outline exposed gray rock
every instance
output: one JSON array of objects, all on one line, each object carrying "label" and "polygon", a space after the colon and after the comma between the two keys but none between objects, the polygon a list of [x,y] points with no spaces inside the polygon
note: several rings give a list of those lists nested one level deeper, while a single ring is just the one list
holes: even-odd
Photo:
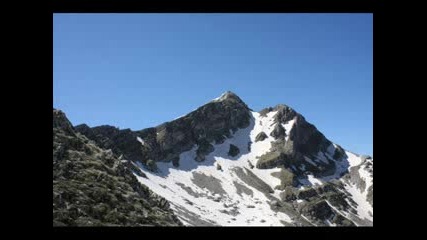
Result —
[{"label": "exposed gray rock", "polygon": [[204,219],[203,216],[198,215],[191,212],[184,208],[179,206],[180,205],[176,205],[175,208],[177,215],[185,219],[185,220],[190,222],[196,226],[216,226],[217,224],[209,220]]},{"label": "exposed gray rock", "polygon": [[289,186],[287,186],[284,191],[280,193],[280,197],[282,201],[295,201],[297,198],[295,193],[296,191],[293,187]]},{"label": "exposed gray rock", "polygon": [[243,169],[239,167],[235,167],[230,170],[234,171],[237,176],[245,183],[252,187],[253,187],[259,191],[263,192],[265,194],[269,195],[270,193],[274,193],[274,190],[267,184],[255,175],[253,172],[246,168]]},{"label": "exposed gray rock", "polygon": [[267,138],[269,137],[263,132],[261,132],[258,134],[257,135],[255,139],[255,142],[262,141],[263,141]]},{"label": "exposed gray rock", "polygon": [[239,148],[236,146],[232,144],[230,144],[230,147],[228,153],[229,156],[233,157],[237,156],[240,152]]},{"label": "exposed gray rock", "polygon": [[203,195],[193,191],[191,187],[185,185],[185,184],[178,182],[174,183],[179,186],[184,190],[190,195],[196,198],[203,196],[205,195]]},{"label": "exposed gray rock", "polygon": [[75,135],[74,133],[74,129],[72,125],[65,115],[61,110],[53,109],[53,128],[60,129],[66,133],[67,134],[71,135]]},{"label": "exposed gray rock", "polygon": [[359,173],[359,169],[364,165],[359,165],[361,166],[355,166],[350,168],[350,174],[349,172],[350,182],[351,182],[355,184],[357,188],[363,191],[366,187],[366,183],[364,179],[362,179]]},{"label": "exposed gray rock", "polygon": [[281,169],[279,172],[275,172],[271,174],[273,176],[279,178],[281,182],[279,186],[275,187],[280,190],[284,190],[287,186],[296,186],[297,182],[297,179],[295,175],[290,169],[282,168]]},{"label": "exposed gray rock", "polygon": [[252,162],[248,160],[248,165],[250,168],[251,169],[255,168],[253,167],[255,166],[251,163]]},{"label": "exposed gray rock", "polygon": [[112,151],[100,148],[81,134],[75,133],[64,113],[54,109],[53,120],[53,221],[53,226],[154,226],[181,226],[182,224],[170,209],[167,201],[153,193],[145,186],[141,185],[132,173],[135,169],[112,153]]},{"label": "exposed gray rock", "polygon": [[192,173],[193,177],[192,182],[196,185],[201,188],[205,188],[211,192],[213,194],[226,195],[225,191],[222,187],[221,182],[220,180],[212,176],[208,176],[202,173],[194,172]]},{"label": "exposed gray rock", "polygon": [[373,206],[373,184],[368,188],[367,192],[368,191],[367,198],[368,202],[372,205],[370,206]]},{"label": "exposed gray rock", "polygon": [[281,125],[283,124],[277,123],[274,128],[270,135],[276,139],[285,139],[286,135],[286,131],[284,127]]},{"label": "exposed gray rock", "polygon": [[344,149],[341,146],[337,145],[334,152],[333,158],[338,161],[342,160],[344,157],[348,157],[347,156]]},{"label": "exposed gray rock", "polygon": [[220,164],[218,162],[216,165],[216,169],[220,171],[222,171],[222,168]]},{"label": "exposed gray rock", "polygon": [[[212,150],[210,142],[221,143],[227,138],[231,136],[230,131],[234,132],[249,125],[251,117],[249,108],[237,95],[231,92],[227,92],[219,100],[210,102],[190,113],[173,121],[164,123],[154,128],[148,128],[140,131],[120,130],[114,127],[108,126],[103,126],[91,128],[85,125],[76,126],[76,130],[80,132],[104,148],[111,148],[115,154],[123,154],[125,158],[135,161],[141,161],[144,165],[149,158],[155,161],[173,161],[174,166],[179,166],[179,154],[190,149],[196,144],[202,146],[197,155],[197,161],[203,161],[205,156]],[[136,140],[138,136],[144,141],[145,146]]]},{"label": "exposed gray rock", "polygon": [[293,119],[297,114],[293,109],[283,104],[277,104],[273,109],[273,111],[277,111],[276,115],[274,117],[275,123],[282,123],[284,124]]},{"label": "exposed gray rock", "polygon": [[330,206],[324,201],[318,201],[320,202],[311,203],[307,204],[302,210],[302,213],[306,216],[312,219],[322,220],[326,220],[331,218],[332,216],[333,218],[334,213]]},{"label": "exposed gray rock", "polygon": [[146,164],[147,165],[147,169],[154,172],[157,171],[157,165],[155,161],[150,159],[149,159]]},{"label": "exposed gray rock", "polygon": [[147,177],[135,163],[129,160],[122,160],[122,162],[124,165],[125,166],[131,170],[132,172],[141,177],[147,178]]},{"label": "exposed gray rock", "polygon": [[273,200],[273,202],[272,200],[270,204],[275,207],[277,208],[282,206],[279,201],[275,200]]},{"label": "exposed gray rock", "polygon": [[259,157],[259,159],[256,164],[256,167],[260,169],[267,169],[276,167],[283,164],[285,156],[285,155],[277,151],[270,151],[272,152],[267,152],[267,153]]},{"label": "exposed gray rock", "polygon": [[267,107],[269,108],[265,108],[260,111],[259,112],[261,117],[266,117],[269,112],[273,111],[273,108],[271,107]]},{"label": "exposed gray rock", "polygon": [[292,168],[292,172],[298,176],[304,173],[300,169],[301,164],[305,164],[306,171],[310,171],[317,177],[327,176],[333,174],[337,168],[335,162],[331,159],[326,162],[318,161],[315,166],[306,163],[304,156],[314,157],[320,152],[325,152],[331,144],[313,125],[305,121],[305,119],[300,115],[289,112],[289,114],[281,113],[277,119],[281,121],[289,121],[290,116],[296,121],[288,134],[289,138],[286,142],[281,134],[280,125],[276,125],[277,129],[276,134],[271,133],[279,138],[273,142],[270,151],[259,157],[256,167],[262,169],[266,169],[284,166],[287,168]]},{"label": "exposed gray rock", "polygon": [[203,139],[199,142],[196,152],[196,156],[195,160],[200,162],[205,160],[205,156],[214,151],[214,149],[213,145],[208,142],[207,140]]},{"label": "exposed gray rock", "polygon": [[137,134],[129,129],[125,129],[121,130],[115,127],[106,125],[90,128],[86,124],[82,124],[75,127],[76,131],[84,135],[91,140],[95,141],[96,144],[102,148],[107,149],[111,149],[114,153],[118,155],[122,155],[124,159],[135,161],[139,161],[145,164],[150,157],[145,154],[144,156],[143,148],[140,142],[137,141]]},{"label": "exposed gray rock", "polygon": [[311,188],[307,188],[309,189],[302,190],[297,193],[297,197],[298,199],[309,200],[309,199],[318,195],[315,189]]},{"label": "exposed gray rock", "polygon": [[340,214],[335,214],[335,215],[332,220],[331,222],[336,224],[338,226],[349,226],[354,227],[356,226],[353,222],[348,219],[344,217]]},{"label": "exposed gray rock", "polygon": [[237,194],[241,196],[242,196],[242,193],[246,194],[250,196],[253,196],[253,191],[244,185],[241,184],[235,181],[233,181],[233,183],[237,190]]}]

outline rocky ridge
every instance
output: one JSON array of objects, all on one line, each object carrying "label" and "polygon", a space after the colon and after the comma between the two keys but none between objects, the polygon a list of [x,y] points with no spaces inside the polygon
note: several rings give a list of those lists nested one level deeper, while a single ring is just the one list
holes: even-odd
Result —
[{"label": "rocky ridge", "polygon": [[[173,210],[186,225],[277,225],[294,226],[307,225],[348,226],[373,225],[373,162],[371,157],[354,154],[327,139],[318,129],[293,109],[282,104],[254,112],[234,93],[227,92],[217,98],[184,116],[156,127],[135,131],[127,129],[121,130],[111,126],[103,126],[91,128],[85,125],[76,126],[75,129],[103,148],[111,149],[113,153],[130,160],[139,181],[149,186],[152,190],[168,199]],[[218,219],[218,214],[225,218],[229,212],[228,207],[218,209],[218,213],[200,212],[206,202],[198,202],[205,198],[213,200],[213,204],[233,206],[233,216],[227,221]],[[243,211],[241,203],[249,200],[248,206],[260,206],[264,213],[271,211],[275,217],[256,222],[251,218],[239,219],[244,217],[243,212],[260,211],[255,207],[248,207]],[[234,187],[230,189],[226,187],[228,182]],[[261,204],[267,204],[268,210]],[[220,192],[222,197],[216,196]]]},{"label": "rocky ridge", "polygon": [[79,133],[75,132],[71,124],[62,111],[53,109],[53,226],[182,226],[181,222],[170,209],[168,201],[154,193],[140,183],[133,174],[137,174],[142,177],[146,177],[144,173],[131,161],[120,159],[112,151],[99,148],[95,143]]}]

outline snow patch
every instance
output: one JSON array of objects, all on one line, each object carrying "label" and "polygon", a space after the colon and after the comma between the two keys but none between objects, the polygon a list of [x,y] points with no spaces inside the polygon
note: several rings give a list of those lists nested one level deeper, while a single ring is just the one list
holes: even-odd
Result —
[{"label": "snow patch", "polygon": [[322,185],[323,183],[323,182],[319,180],[320,179],[314,177],[314,175],[307,175],[308,180],[313,186],[316,185]]},{"label": "snow patch", "polygon": [[347,151],[345,151],[345,152],[348,157],[347,159],[350,165],[350,167],[356,166],[362,163],[362,159],[358,156],[357,155]]},{"label": "snow patch", "polygon": [[[269,135],[273,129],[272,125],[276,112],[269,112],[266,117],[261,118],[259,113],[252,112],[252,118],[249,127],[236,131],[231,138],[226,139],[222,144],[211,143],[214,147],[214,151],[206,156],[205,161],[199,163],[195,161],[197,147],[195,146],[190,150],[180,154],[180,165],[177,169],[169,162],[157,162],[159,173],[154,173],[141,168],[148,178],[137,177],[139,181],[147,186],[159,195],[174,203],[171,207],[176,212],[179,208],[195,214],[198,220],[183,217],[179,217],[187,225],[201,225],[196,221],[207,222],[212,222],[217,225],[228,226],[283,226],[280,220],[291,223],[291,218],[285,213],[273,211],[269,205],[270,199],[262,192],[251,186],[244,183],[234,172],[232,168],[246,168],[272,188],[280,184],[280,179],[273,177],[272,173],[279,172],[281,168],[265,169],[250,168],[248,161],[255,165],[258,157],[266,153],[271,147],[271,142],[275,140]],[[193,172],[213,177],[219,182],[225,194],[220,195],[212,193],[208,189],[199,187],[201,185],[194,182]],[[234,144],[239,148],[241,153],[235,157],[228,156],[229,144]],[[252,191],[252,194],[238,193],[235,183],[243,185]],[[263,141],[255,142],[255,138],[262,130],[269,136]],[[251,151],[247,151],[248,142],[252,142]],[[216,169],[217,164],[221,164],[222,172]],[[280,191],[276,191],[271,196],[279,195]]]},{"label": "snow patch", "polygon": [[281,125],[285,128],[286,132],[286,136],[285,141],[288,141],[289,139],[289,134],[294,125],[295,121],[296,118],[293,119],[284,124]]},{"label": "snow patch", "polygon": [[137,141],[139,141],[142,145],[146,145],[145,144],[144,140],[137,136]]}]

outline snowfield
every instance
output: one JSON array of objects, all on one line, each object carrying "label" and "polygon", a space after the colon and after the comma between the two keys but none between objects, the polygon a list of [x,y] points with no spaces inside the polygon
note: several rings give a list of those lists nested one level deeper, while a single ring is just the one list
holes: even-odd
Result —
[{"label": "snowfield", "polygon": [[[272,188],[280,184],[280,180],[270,174],[281,170],[279,168],[262,170],[255,168],[251,169],[249,162],[255,166],[258,157],[265,153],[270,149],[273,138],[269,135],[273,129],[273,117],[277,112],[269,112],[266,117],[261,117],[259,113],[253,112],[251,122],[247,128],[238,130],[231,139],[226,139],[224,143],[215,145],[215,151],[206,156],[205,161],[200,163],[195,161],[197,145],[192,150],[180,154],[180,164],[178,168],[173,167],[172,163],[158,162],[159,173],[153,173],[142,168],[148,179],[137,176],[139,181],[147,186],[156,193],[170,201],[174,210],[180,212],[179,217],[186,225],[218,225],[241,226],[283,226],[282,221],[290,223],[292,218],[281,212],[274,212],[268,204],[271,200],[265,194],[255,187],[247,184],[235,173],[240,169],[246,175],[249,171],[256,175],[260,180]],[[242,153],[236,158],[228,156],[229,144],[235,144]],[[264,141],[255,142],[255,136],[263,130],[268,136]],[[285,125],[286,130],[289,131],[293,123]],[[196,215],[185,217],[187,211]],[[248,142],[252,142],[250,153],[248,149]],[[217,164],[221,166],[221,170],[217,170]],[[205,179],[209,182],[201,184]],[[198,219],[190,219],[195,217]]]},{"label": "snowfield", "polygon": [[[278,112],[270,112],[263,118],[258,112],[252,112],[250,124],[247,128],[236,131],[231,138],[226,139],[222,144],[212,144],[215,150],[206,157],[204,162],[195,162],[197,145],[187,152],[180,153],[179,167],[174,167],[171,162],[157,162],[158,172],[154,173],[139,165],[142,171],[146,174],[147,178],[136,176],[141,183],[149,187],[152,191],[168,200],[176,214],[185,225],[194,226],[209,226],[213,225],[228,226],[277,226],[292,225],[293,219],[290,215],[273,209],[271,205],[279,199],[280,190],[275,190],[276,185],[280,185],[280,180],[270,174],[280,171],[280,168],[266,169],[259,169],[255,167],[258,157],[268,152],[274,139],[270,134],[274,127],[274,115]],[[366,200],[367,191],[361,191],[353,185],[347,185],[346,190],[351,194],[358,205],[357,210],[361,217],[372,220],[368,210],[373,214],[372,208]],[[361,158],[356,155],[347,152],[350,167],[361,165]],[[321,185],[326,179],[319,179],[307,174],[308,180],[307,185]],[[230,143],[236,145],[240,150],[240,154],[235,157],[228,156]],[[372,183],[372,177],[366,170],[360,170],[361,177],[367,181],[366,190]],[[324,155],[319,153],[316,159],[305,158],[307,164],[316,165],[316,161],[327,161]],[[291,130],[295,122],[294,118],[283,125],[287,133]],[[255,142],[255,137],[262,131],[268,136],[264,141]],[[343,165],[337,167],[337,174],[343,172],[347,167]],[[332,155],[335,147],[331,145],[326,154]],[[222,101],[220,97],[212,101]],[[250,152],[247,146],[251,141]],[[298,205],[304,201],[297,200]],[[143,144],[143,140],[137,139]],[[219,164],[221,170],[217,169]]]}]

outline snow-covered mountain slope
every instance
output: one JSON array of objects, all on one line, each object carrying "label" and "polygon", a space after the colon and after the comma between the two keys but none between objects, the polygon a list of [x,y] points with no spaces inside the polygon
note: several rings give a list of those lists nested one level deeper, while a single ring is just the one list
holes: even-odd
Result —
[{"label": "snow-covered mountain slope", "polygon": [[124,159],[131,160],[145,174],[135,174],[140,182],[170,202],[171,207],[184,224],[195,226],[213,225],[232,226],[373,226],[373,159],[368,156],[360,156],[345,150],[337,144],[331,142],[313,125],[306,121],[304,117],[288,106],[280,104],[254,113],[235,93],[227,92],[219,97],[183,116],[155,127],[138,131],[122,130],[109,126],[102,126],[91,128],[85,125],[75,126],[76,130],[106,149],[110,149]]},{"label": "snow-covered mountain slope", "polygon": [[[167,199],[182,222],[188,225],[257,226],[313,225],[305,216],[299,217],[298,208],[281,200],[280,194],[285,191],[276,189],[280,184],[280,179],[272,175],[280,172],[282,168],[260,169],[253,167],[260,156],[270,151],[271,143],[276,140],[271,136],[275,123],[274,118],[278,111],[271,111],[263,118],[258,112],[251,112],[251,119],[250,124],[247,128],[238,130],[232,137],[219,144],[213,144],[215,150],[208,155],[203,163],[195,162],[197,145],[188,151],[180,154],[180,167],[174,167],[171,162],[157,162],[157,172],[151,172],[140,166],[148,178],[138,177],[139,181],[161,196]],[[353,204],[357,212],[353,219],[366,218],[372,222],[372,217],[367,213],[372,211],[372,207],[366,199],[367,190],[372,184],[372,176],[360,165],[362,162],[361,158],[354,154],[346,152],[350,168],[357,168],[361,178],[368,182],[363,189],[359,189],[351,179],[345,182],[345,188],[344,192],[349,193],[357,205]],[[309,174],[307,182],[301,179],[300,190],[312,185],[321,185],[328,180],[333,179],[346,169],[338,168],[337,172],[328,178],[317,178]],[[231,157],[228,153],[231,143],[241,150],[237,156]],[[293,119],[282,125],[290,133],[295,120]],[[255,141],[256,136],[261,132],[266,132],[267,138],[263,141]],[[336,210],[331,206],[335,214],[340,214],[347,218],[350,213]],[[329,149],[329,155],[333,154],[334,144]],[[329,219],[324,225],[335,225]],[[322,161],[322,155],[320,156],[317,161]]]},{"label": "snow-covered mountain slope", "polygon": [[[232,137],[221,144],[214,145],[215,150],[207,156],[203,163],[199,163],[194,160],[196,156],[196,147],[180,155],[180,165],[177,169],[170,163],[157,163],[158,173],[153,173],[142,168],[149,178],[137,178],[145,185],[171,202],[171,206],[178,214],[183,222],[192,225],[282,225],[281,221],[292,222],[289,215],[271,210],[268,203],[273,196],[269,191],[280,184],[280,180],[272,176],[271,172],[278,172],[280,169],[263,170],[254,168],[250,169],[257,157],[261,155],[271,147],[272,137],[268,137],[265,141],[255,142],[256,135],[263,130],[269,134],[272,130],[272,123],[274,111],[264,118],[260,117],[258,113],[253,113],[253,118],[249,127],[237,131]],[[229,157],[228,153],[230,144],[237,146],[243,152],[236,157]],[[251,151],[248,151],[248,142],[252,142]]]}]

